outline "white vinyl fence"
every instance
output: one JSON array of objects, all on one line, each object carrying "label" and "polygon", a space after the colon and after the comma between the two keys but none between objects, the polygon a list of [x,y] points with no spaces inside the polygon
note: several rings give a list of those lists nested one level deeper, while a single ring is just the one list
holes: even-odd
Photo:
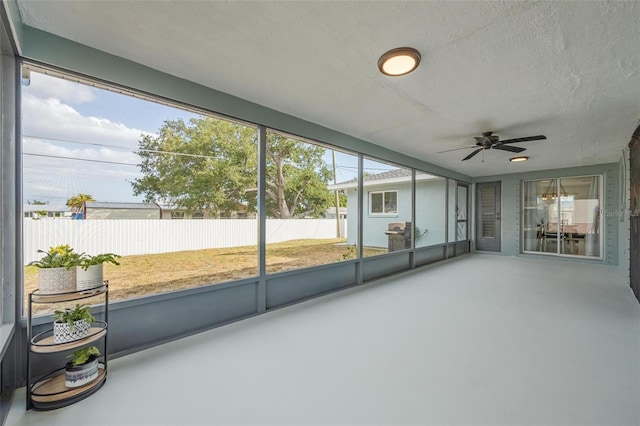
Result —
[{"label": "white vinyl fence", "polygon": [[[43,254],[37,253],[38,249],[46,250],[54,246],[68,244],[78,253],[84,252],[93,255],[101,253],[115,253],[121,255],[133,255],[204,249],[257,245],[257,220],[244,219],[146,220],[85,220],[49,219],[33,220],[25,217],[23,231],[24,251],[24,264],[40,259]],[[299,239],[325,239],[336,238],[336,219],[291,219],[287,220],[267,219],[266,230],[266,243],[273,243]],[[341,219],[342,238],[346,237],[346,219]]]}]

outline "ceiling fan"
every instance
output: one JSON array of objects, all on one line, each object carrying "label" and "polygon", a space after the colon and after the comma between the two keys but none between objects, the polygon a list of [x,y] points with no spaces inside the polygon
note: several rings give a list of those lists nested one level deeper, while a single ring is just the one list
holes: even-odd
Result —
[{"label": "ceiling fan", "polygon": [[493,132],[485,132],[480,136],[473,137],[476,141],[474,146],[453,149],[437,152],[441,153],[465,149],[471,149],[475,148],[475,150],[461,160],[465,161],[470,159],[483,150],[495,149],[517,153],[523,152],[526,148],[508,145],[514,143],[541,140],[545,140],[547,136],[541,135],[510,139],[501,141],[500,140],[498,135],[493,135]]}]

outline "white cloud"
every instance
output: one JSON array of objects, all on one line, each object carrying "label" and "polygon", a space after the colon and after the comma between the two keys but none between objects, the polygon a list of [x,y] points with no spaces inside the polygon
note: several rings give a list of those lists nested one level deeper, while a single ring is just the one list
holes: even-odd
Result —
[{"label": "white cloud", "polygon": [[63,146],[51,142],[28,138],[24,139],[23,146],[25,175],[38,175],[40,180],[46,180],[48,185],[58,180],[62,180],[56,185],[65,187],[68,181],[79,180],[98,182],[106,182],[112,180],[129,181],[142,176],[137,165],[140,161],[140,157],[131,151],[114,149],[103,147],[88,148],[72,146]]},{"label": "white cloud", "polygon": [[98,161],[107,161],[122,164],[135,165],[140,162],[140,157],[132,151],[121,149],[114,149],[106,147],[92,147],[80,148],[63,146],[46,141],[32,138],[24,138],[23,145],[23,152],[27,153],[36,154],[40,156],[48,156],[89,160]]},{"label": "white cloud", "polygon": [[79,104],[94,101],[96,97],[93,89],[89,87],[69,81],[39,73],[32,73],[31,82],[28,89],[31,94],[45,99],[54,98],[72,104]]},{"label": "white cloud", "polygon": [[84,116],[72,107],[55,98],[43,99],[35,96],[30,93],[23,96],[22,109],[24,126],[23,131],[25,136],[38,137],[94,143],[133,148],[137,147],[138,141],[142,135],[151,133],[138,129],[130,128],[120,123],[113,122],[106,118]]},{"label": "white cloud", "polygon": [[30,138],[24,138],[23,143],[24,199],[35,199],[51,201],[65,200],[76,193],[90,193],[99,201],[131,201],[133,197],[130,182],[142,176],[137,165],[141,159],[130,150],[115,149],[103,147],[87,147],[72,145],[64,146],[58,143]]},{"label": "white cloud", "polygon": [[70,197],[78,193],[89,193],[98,201],[134,201],[140,198],[133,196],[130,182],[142,176],[139,168],[140,158],[133,151],[137,149],[141,135],[154,135],[149,132],[127,126],[102,117],[85,116],[71,105],[92,101],[96,99],[92,88],[39,74],[22,98],[23,144],[23,195],[25,200],[36,199],[62,204]]}]

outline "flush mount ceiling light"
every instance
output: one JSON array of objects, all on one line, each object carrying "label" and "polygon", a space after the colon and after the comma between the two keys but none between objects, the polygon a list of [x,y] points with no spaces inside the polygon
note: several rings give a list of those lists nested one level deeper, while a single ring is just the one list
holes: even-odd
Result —
[{"label": "flush mount ceiling light", "polygon": [[378,67],[380,72],[388,76],[400,76],[405,75],[413,71],[418,67],[421,57],[420,53],[415,49],[408,47],[403,47],[390,50],[383,54],[378,61]]},{"label": "flush mount ceiling light", "polygon": [[530,158],[527,156],[519,156],[517,157],[513,157],[508,160],[511,162],[521,162],[526,161]]}]

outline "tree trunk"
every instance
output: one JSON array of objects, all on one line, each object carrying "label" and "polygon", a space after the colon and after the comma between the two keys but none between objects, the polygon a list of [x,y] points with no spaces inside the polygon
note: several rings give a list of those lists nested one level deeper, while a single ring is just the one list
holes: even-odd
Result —
[{"label": "tree trunk", "polygon": [[284,158],[278,158],[276,162],[276,169],[277,203],[280,219],[291,219],[291,214],[285,198],[285,179],[283,173],[283,168]]}]

